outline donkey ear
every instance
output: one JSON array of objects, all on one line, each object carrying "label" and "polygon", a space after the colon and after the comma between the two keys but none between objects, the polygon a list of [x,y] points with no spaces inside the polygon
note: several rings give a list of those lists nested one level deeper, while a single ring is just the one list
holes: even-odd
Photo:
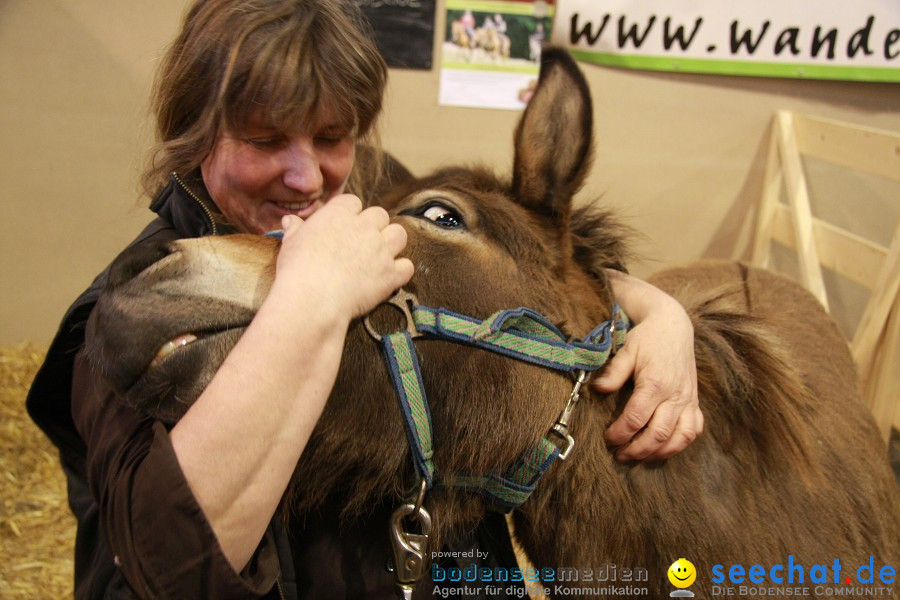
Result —
[{"label": "donkey ear", "polygon": [[591,162],[593,145],[593,123],[590,93],[585,78],[568,52],[558,48],[545,48],[542,52],[538,86],[517,127],[515,135],[515,155],[513,175],[513,192],[520,203],[531,209],[551,217],[567,229],[572,198],[582,185]]}]

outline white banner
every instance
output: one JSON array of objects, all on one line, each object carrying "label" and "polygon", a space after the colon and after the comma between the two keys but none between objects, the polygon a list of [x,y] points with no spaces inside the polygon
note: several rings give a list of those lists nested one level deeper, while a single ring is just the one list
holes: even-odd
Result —
[{"label": "white banner", "polygon": [[570,48],[580,60],[606,65],[657,70],[761,76],[900,82],[900,0],[756,0],[752,2],[725,2],[719,0],[557,0],[552,37],[553,43]]}]

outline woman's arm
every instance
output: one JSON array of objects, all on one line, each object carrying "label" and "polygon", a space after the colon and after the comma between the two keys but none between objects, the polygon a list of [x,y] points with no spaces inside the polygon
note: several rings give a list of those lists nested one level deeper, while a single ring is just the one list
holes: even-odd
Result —
[{"label": "woman's arm", "polygon": [[590,385],[605,394],[619,390],[633,375],[634,390],[621,415],[607,430],[605,436],[608,444],[617,448],[615,455],[619,461],[642,460],[657,460],[667,458],[686,448],[703,430],[703,415],[699,406],[694,348],[693,329],[690,319],[680,304],[662,291],[646,282],[615,270],[608,270],[607,274],[612,285],[614,297],[632,320],[633,327],[626,337],[626,342],[599,376]]},{"label": "woman's arm", "polygon": [[278,504],[334,384],[349,320],[368,311],[411,278],[413,270],[410,260],[395,258],[406,244],[406,232],[398,225],[390,225],[386,211],[373,208],[363,211],[360,201],[351,195],[333,198],[306,222],[290,216],[284,222],[285,234],[277,261],[275,283],[253,321],[203,393],[171,431],[171,442],[184,476],[213,529],[225,555],[235,570],[240,572],[254,552]]},{"label": "woman's arm", "polygon": [[82,350],[75,358],[73,366],[72,415],[79,433],[86,444],[85,473],[79,475],[77,467],[69,475],[70,503],[78,521],[75,559],[83,565],[78,571],[75,583],[78,597],[113,597],[124,588],[123,577],[137,598],[202,598],[241,599],[262,597],[271,589],[280,572],[279,560],[273,544],[259,544],[251,566],[238,574],[220,550],[216,537],[185,480],[172,448],[169,436],[162,424],[140,414],[123,398],[117,396],[95,370]]}]

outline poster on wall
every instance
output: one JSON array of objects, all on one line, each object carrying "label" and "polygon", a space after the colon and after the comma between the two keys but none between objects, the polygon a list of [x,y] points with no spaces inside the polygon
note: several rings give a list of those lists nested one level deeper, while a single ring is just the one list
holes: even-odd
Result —
[{"label": "poster on wall", "polygon": [[603,65],[656,70],[775,77],[900,82],[900,0],[816,0],[761,0],[738,3],[707,0],[558,0],[552,34],[552,42],[569,48],[579,60]]},{"label": "poster on wall", "polygon": [[549,34],[552,22],[552,2],[525,0],[446,0],[446,22],[443,40],[439,93],[440,105],[518,110],[524,107],[536,84],[539,69],[540,47]]},{"label": "poster on wall", "polygon": [[435,0],[354,0],[371,23],[378,48],[389,67],[417,69],[431,69],[433,62],[433,48],[435,13]]}]

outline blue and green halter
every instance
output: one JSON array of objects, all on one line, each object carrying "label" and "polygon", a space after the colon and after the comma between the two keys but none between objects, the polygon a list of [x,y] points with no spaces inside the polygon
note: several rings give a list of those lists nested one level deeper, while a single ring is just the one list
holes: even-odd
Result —
[{"label": "blue and green halter", "polygon": [[[436,309],[420,305],[414,296],[401,289],[384,303],[399,309],[406,317],[406,327],[384,336],[376,332],[367,316],[363,323],[368,333],[382,345],[404,423],[416,470],[428,491],[437,483],[475,491],[486,496],[507,512],[521,506],[534,490],[538,481],[557,459],[565,460],[575,443],[568,431],[569,419],[576,404],[587,373],[599,370],[624,343],[631,322],[618,304],[613,304],[611,318],[596,327],[581,340],[571,341],[545,317],[526,307],[499,311],[482,321],[441,308]],[[487,350],[522,361],[566,373],[577,373],[577,378],[567,403],[556,422],[536,446],[528,450],[502,473],[470,476],[456,476],[446,481],[436,481],[431,417],[417,356],[412,340],[419,337],[450,341]],[[267,232],[268,237],[283,238],[283,231]],[[420,498],[416,508],[422,508]]]},{"label": "blue and green halter", "polygon": [[[623,344],[630,322],[618,304],[613,306],[611,318],[595,328],[581,340],[571,341],[555,326],[537,312],[527,308],[498,311],[483,321],[441,308],[436,309],[420,305],[414,296],[402,290],[386,302],[406,314],[406,328],[380,336],[367,318],[364,323],[369,334],[381,343],[404,423],[416,470],[428,489],[436,485],[463,488],[483,494],[507,512],[519,507],[530,495],[541,477],[557,459],[565,459],[575,442],[568,432],[568,420],[579,398],[580,388],[588,373],[600,369]],[[434,451],[430,412],[413,340],[419,337],[444,340],[476,347],[560,372],[578,374],[573,390],[558,420],[536,446],[527,451],[503,472],[471,476],[456,476],[443,480],[437,479],[433,457]]]}]

